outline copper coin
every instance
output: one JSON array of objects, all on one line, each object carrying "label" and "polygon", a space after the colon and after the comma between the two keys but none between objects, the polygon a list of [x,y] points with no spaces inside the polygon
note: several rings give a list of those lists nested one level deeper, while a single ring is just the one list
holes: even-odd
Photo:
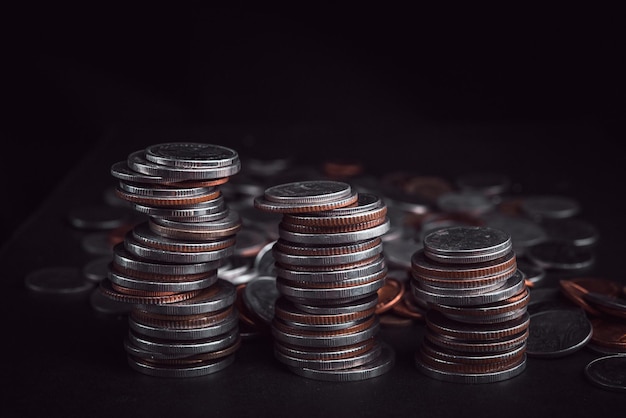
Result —
[{"label": "copper coin", "polygon": [[402,317],[409,318],[416,320],[423,320],[426,309],[420,306],[418,302],[412,292],[406,290],[407,283],[404,283],[405,290],[401,299],[397,303],[392,306],[391,310],[394,314]]},{"label": "copper coin", "polygon": [[390,277],[386,277],[383,286],[377,290],[378,298],[379,300],[376,306],[375,313],[380,314],[389,311],[394,305],[400,301],[405,291],[403,283]]},{"label": "copper coin", "polygon": [[599,277],[577,277],[579,278],[563,279],[558,282],[561,289],[566,297],[592,315],[599,316],[603,314],[590,304],[583,298],[584,294],[591,292],[611,297],[618,297],[622,290],[620,284],[612,280]]},{"label": "copper coin", "polygon": [[618,350],[622,352],[626,351],[626,323],[622,321],[619,321],[602,318],[592,318],[591,322],[593,330],[590,342],[600,346]]}]

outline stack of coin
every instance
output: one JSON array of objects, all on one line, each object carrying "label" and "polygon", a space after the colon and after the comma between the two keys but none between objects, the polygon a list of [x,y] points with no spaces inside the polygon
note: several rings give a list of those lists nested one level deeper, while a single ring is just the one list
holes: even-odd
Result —
[{"label": "stack of coin", "polygon": [[254,205],[260,210],[284,214],[278,226],[279,238],[272,247],[278,292],[271,324],[275,358],[298,375],[318,380],[347,381],[361,380],[381,375],[392,368],[395,355],[391,347],[376,337],[380,325],[376,310],[378,299],[377,291],[383,286],[387,271],[383,251],[381,236],[389,230],[389,220],[386,215],[386,206],[376,195],[357,192],[346,182],[330,180],[309,180],[281,184],[267,188],[264,194],[255,198]]},{"label": "stack of coin", "polygon": [[411,288],[414,295],[426,312],[425,319],[426,327],[423,340],[415,356],[415,362],[418,369],[428,376],[441,380],[469,383],[482,383],[499,381],[516,376],[526,368],[526,343],[529,333],[530,318],[527,312],[529,292],[526,286],[524,273],[518,269],[510,235],[502,230],[481,226],[455,226],[431,232],[424,239],[423,248],[415,252],[411,259],[412,269]]},{"label": "stack of coin", "polygon": [[100,282],[100,289],[105,296],[131,305],[128,318],[129,330],[125,345],[129,364],[133,369],[149,375],[169,377],[187,377],[205,375],[223,369],[232,363],[240,342],[237,311],[234,305],[236,294],[234,284],[219,278],[217,272],[222,262],[234,252],[236,236],[241,227],[239,215],[227,207],[219,187],[240,170],[241,166],[237,152],[223,146],[192,142],[173,142],[153,145],[130,154],[127,158],[112,165],[111,174],[118,179],[116,194],[138,212],[149,216],[147,220],[140,222],[127,232],[123,241],[116,244],[107,277]]}]

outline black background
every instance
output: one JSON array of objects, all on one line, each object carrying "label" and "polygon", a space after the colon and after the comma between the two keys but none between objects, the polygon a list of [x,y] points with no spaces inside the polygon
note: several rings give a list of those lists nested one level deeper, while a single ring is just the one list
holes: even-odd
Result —
[{"label": "black background", "polygon": [[[8,237],[73,165],[92,148],[95,142],[113,129],[224,126],[249,129],[256,139],[256,150],[287,154],[333,145],[332,154],[338,156],[356,153],[402,159],[413,153],[416,164],[428,159],[419,153],[442,132],[454,144],[498,143],[507,153],[493,156],[496,166],[511,166],[515,148],[534,148],[538,157],[582,171],[623,162],[617,149],[624,117],[623,74],[623,33],[618,13],[611,9],[529,7],[509,8],[414,7],[326,5],[260,7],[238,3],[217,7],[134,6],[92,3],[88,6],[47,4],[7,10],[4,43],[5,121],[2,126],[6,149],[3,164],[5,175],[2,236]],[[476,127],[521,127],[519,137],[475,132]],[[307,141],[286,141],[279,135],[292,129],[311,130]],[[549,133],[536,140],[532,129]]]}]

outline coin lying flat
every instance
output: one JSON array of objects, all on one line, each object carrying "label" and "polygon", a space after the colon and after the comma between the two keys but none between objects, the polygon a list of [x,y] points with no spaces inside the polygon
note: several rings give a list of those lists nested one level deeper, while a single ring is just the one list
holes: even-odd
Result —
[{"label": "coin lying flat", "polygon": [[591,323],[582,309],[573,308],[571,309],[554,309],[536,312],[531,315],[529,336],[527,342],[527,356],[534,357],[552,358],[561,357],[573,353],[584,347],[587,342],[591,339],[593,327]]},{"label": "coin lying flat", "polygon": [[92,290],[94,286],[94,282],[86,278],[82,273],[81,269],[73,266],[51,266],[32,271],[26,275],[24,281],[27,288],[32,291],[44,294],[67,295],[83,294]]},{"label": "coin lying flat", "polygon": [[610,355],[595,359],[588,364],[584,370],[585,376],[595,385],[604,389],[622,391],[626,391],[626,355]]},{"label": "coin lying flat", "polygon": [[194,142],[172,142],[151,145],[145,148],[145,158],[153,163],[176,167],[194,168],[211,167],[220,167],[229,166],[237,163],[239,159],[238,153],[233,149],[223,146],[213,144]]},{"label": "coin lying flat", "polygon": [[504,230],[483,226],[479,227],[469,226],[454,226],[437,230],[427,235],[424,239],[424,253],[435,261],[455,263],[471,263],[496,259],[508,253],[512,247],[511,235]]},{"label": "coin lying flat", "polygon": [[315,212],[334,209],[354,204],[358,202],[358,194],[346,183],[337,181],[315,180],[309,180],[280,184],[266,189],[263,195],[255,197],[253,201],[255,208],[269,212],[290,213]]},{"label": "coin lying flat", "polygon": [[377,377],[389,371],[394,366],[395,360],[395,353],[389,345],[383,342],[378,342],[382,346],[381,354],[372,361],[355,367],[332,370],[318,370],[306,367],[289,367],[295,374],[316,380],[331,381],[359,381]]}]

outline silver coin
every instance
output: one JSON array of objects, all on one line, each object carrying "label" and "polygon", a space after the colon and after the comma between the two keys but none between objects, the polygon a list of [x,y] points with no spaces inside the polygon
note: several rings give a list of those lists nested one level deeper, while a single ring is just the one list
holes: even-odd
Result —
[{"label": "silver coin", "polygon": [[609,390],[622,391],[626,391],[626,355],[622,354],[620,355],[610,355],[597,358],[586,365],[584,372],[589,381],[601,388]]},{"label": "silver coin", "polygon": [[233,254],[225,260],[226,264],[218,269],[218,276],[223,279],[228,281],[235,285],[247,283],[260,275],[258,271],[253,267],[252,260],[248,257],[237,256]]},{"label": "silver coin", "polygon": [[456,226],[437,230],[427,235],[424,239],[424,253],[436,261],[466,263],[492,260],[503,256],[513,248],[510,234],[502,230],[484,226]]},{"label": "silver coin", "polygon": [[189,197],[193,197],[202,196],[215,191],[216,187],[212,186],[200,187],[175,187],[171,186],[167,187],[152,185],[146,185],[139,183],[120,181],[118,187],[121,191],[129,195],[141,197],[166,198],[175,198],[179,199]]},{"label": "silver coin", "polygon": [[128,161],[125,160],[116,162],[111,166],[110,173],[116,178],[123,181],[136,183],[149,184],[158,184],[166,182],[169,179],[159,176],[153,176],[141,173],[134,170],[129,167],[127,162]]},{"label": "silver coin", "polygon": [[218,250],[229,247],[234,247],[238,238],[234,235],[209,241],[190,240],[172,239],[154,232],[150,227],[150,221],[145,221],[137,224],[132,229],[127,235],[127,239],[139,243],[143,246],[157,248],[166,248],[172,251],[180,251],[188,253],[203,252]]},{"label": "silver coin", "polygon": [[270,187],[265,190],[264,198],[270,202],[278,203],[301,204],[312,204],[332,202],[338,200],[344,199],[352,195],[352,190],[349,184],[344,182],[324,180],[313,180],[309,181],[303,181],[281,184]]},{"label": "silver coin", "polygon": [[215,360],[202,362],[198,364],[182,366],[182,365],[173,366],[161,365],[151,362],[147,362],[135,357],[128,356],[128,363],[134,370],[146,375],[158,377],[171,378],[186,378],[203,376],[215,373],[225,369],[229,366],[234,363],[235,355],[230,355]]},{"label": "silver coin", "polygon": [[395,352],[391,346],[386,343],[381,341],[381,354],[372,361],[356,367],[336,370],[320,370],[304,367],[291,367],[290,370],[296,374],[311,379],[324,381],[345,382],[361,381],[377,377],[383,375],[391,370],[395,364]]},{"label": "silver coin", "polygon": [[431,303],[453,306],[461,306],[482,305],[502,301],[518,293],[525,287],[524,274],[517,268],[514,273],[500,286],[495,289],[476,294],[468,294],[464,293],[456,294],[452,294],[448,292],[434,293],[423,288],[421,283],[415,280],[411,280],[411,287],[413,294],[417,299]]},{"label": "silver coin", "polygon": [[174,281],[170,282],[164,281],[158,281],[134,278],[109,269],[107,277],[111,282],[125,288],[147,291],[172,292],[185,292],[207,288],[216,282],[218,278],[216,274],[209,274],[205,277],[198,279],[182,281]]},{"label": "silver coin", "polygon": [[277,287],[280,293],[290,299],[296,301],[300,299],[309,300],[331,301],[332,300],[350,300],[362,297],[375,292],[384,285],[386,272],[386,268],[381,272],[374,273],[370,275],[353,279],[347,279],[341,280],[341,284],[346,285],[341,287],[337,285],[325,288],[315,287],[303,287],[298,285],[302,282],[294,281],[289,281],[279,278],[277,280]]},{"label": "silver coin", "polygon": [[226,247],[213,250],[197,251],[181,251],[167,250],[150,246],[140,242],[131,235],[127,235],[123,242],[125,249],[130,253],[140,258],[158,262],[178,264],[189,264],[209,262],[218,262],[234,253],[234,243]]},{"label": "silver coin", "polygon": [[555,270],[584,270],[592,267],[595,263],[595,253],[593,248],[576,246],[570,243],[555,241],[544,241],[528,248],[525,255],[528,259],[538,266],[544,269]]},{"label": "silver coin", "polygon": [[497,229],[507,232],[511,237],[513,249],[518,256],[524,255],[526,248],[544,241],[548,239],[548,234],[542,225],[530,219],[518,216],[514,216],[502,214],[498,214],[486,217],[485,225]]},{"label": "silver coin", "polygon": [[526,360],[527,356],[524,354],[520,362],[507,369],[501,371],[484,373],[474,373],[448,372],[437,369],[420,361],[417,355],[415,363],[420,372],[427,376],[438,380],[450,382],[474,384],[491,383],[498,382],[510,379],[519,375],[525,370],[527,361]]},{"label": "silver coin", "polygon": [[141,259],[124,248],[124,242],[120,242],[113,247],[113,262],[123,268],[138,271],[146,273],[178,275],[182,275],[202,273],[206,273],[217,269],[220,263],[219,261],[204,262],[184,264],[176,264],[160,262],[151,260]]},{"label": "silver coin", "polygon": [[531,315],[530,322],[529,335],[527,341],[527,356],[534,357],[553,358],[565,356],[575,352],[582,348],[591,339],[592,333],[592,325],[585,313],[582,309],[553,309],[536,312]]},{"label": "silver coin", "polygon": [[229,209],[223,217],[205,222],[184,222],[172,220],[164,220],[159,217],[151,217],[148,223],[153,230],[157,226],[161,230],[166,231],[173,234],[177,231],[191,234],[195,232],[199,233],[231,229],[237,227],[241,224],[241,219],[238,212],[231,209]]},{"label": "silver coin", "polygon": [[312,315],[333,315],[350,314],[365,311],[375,307],[378,302],[378,295],[374,293],[357,299],[342,303],[321,303],[311,304],[303,302],[294,302],[293,305],[298,309]]},{"label": "silver coin", "polygon": [[328,245],[350,243],[380,237],[389,231],[390,227],[390,222],[388,218],[384,223],[371,228],[357,231],[338,233],[301,233],[288,231],[279,227],[279,237],[287,241],[303,244],[317,244]]},{"label": "silver coin", "polygon": [[523,198],[520,208],[526,215],[535,220],[548,219],[559,219],[568,218],[577,215],[580,211],[580,203],[575,199],[571,197],[558,195],[536,195],[534,196],[527,196]]},{"label": "silver coin", "polygon": [[291,218],[303,220],[314,220],[323,217],[333,217],[331,218],[353,216],[357,214],[374,211],[382,208],[385,206],[383,201],[376,195],[371,193],[362,193],[358,195],[357,204],[354,206],[343,207],[331,210],[291,215]]},{"label": "silver coin", "polygon": [[372,362],[378,359],[382,352],[381,343],[377,341],[371,349],[357,355],[343,357],[330,359],[310,359],[293,356],[279,350],[274,349],[274,355],[277,360],[291,368],[302,368],[320,371],[338,371],[355,368]]},{"label": "silver coin", "polygon": [[287,266],[307,266],[311,267],[320,266],[338,266],[344,264],[352,263],[371,258],[382,253],[383,249],[382,240],[376,245],[366,249],[349,253],[328,255],[293,255],[280,251],[276,248],[273,249],[273,255],[275,260],[280,263]]},{"label": "silver coin", "polygon": [[219,311],[230,306],[235,302],[236,294],[236,287],[231,283],[222,279],[218,279],[216,283],[200,292],[198,295],[186,300],[172,303],[162,304],[136,304],[136,309],[152,313],[168,315],[190,315],[201,314]]},{"label": "silver coin", "polygon": [[301,270],[294,270],[281,265],[275,265],[276,276],[282,278],[289,280],[307,282],[322,282],[326,283],[366,277],[380,272],[387,267],[384,256],[380,254],[372,261],[366,264],[357,267],[340,269],[339,265],[335,270]]},{"label": "silver coin", "polygon": [[153,163],[176,167],[190,168],[219,167],[229,166],[235,164],[239,161],[239,154],[234,150],[225,146],[196,142],[170,142],[151,145],[145,148],[145,158]]},{"label": "silver coin", "polygon": [[254,258],[253,263],[253,268],[257,271],[260,276],[269,276],[276,277],[275,260],[274,255],[272,250],[276,241],[276,239],[266,244],[257,254]]},{"label": "silver coin", "polygon": [[[272,212],[287,213],[298,213],[304,210],[311,212],[310,207],[314,207],[318,210],[330,210],[335,208],[344,207],[356,203],[358,199],[358,193],[353,189],[348,196],[342,198],[322,200],[323,199],[314,200],[309,203],[302,203],[290,201],[281,201],[277,202],[271,201],[265,198],[265,195],[255,197],[253,200],[253,204],[256,209]],[[303,196],[302,200],[305,200]]]},{"label": "silver coin", "polygon": [[146,159],[144,150],[132,152],[127,158],[127,164],[133,170],[151,176],[157,176],[162,177],[169,182],[174,182],[188,180],[202,180],[222,178],[234,175],[240,171],[241,165],[239,160],[235,161],[232,165],[221,167],[179,167],[163,165],[154,163]]},{"label": "silver coin", "polygon": [[380,329],[380,322],[378,317],[376,316],[371,326],[362,330],[356,332],[339,334],[317,334],[313,333],[305,335],[300,333],[284,331],[277,328],[274,322],[270,325],[272,336],[282,343],[298,346],[309,347],[340,347],[359,343],[369,339],[377,335]]},{"label": "silver coin", "polygon": [[274,316],[274,309],[275,303],[280,295],[276,285],[276,278],[272,276],[259,276],[247,282],[242,295],[243,301],[248,309],[253,312],[267,324],[271,322]]},{"label": "silver coin", "polygon": [[129,329],[138,334],[149,337],[180,341],[184,341],[201,340],[215,337],[226,333],[238,327],[239,315],[237,311],[233,310],[227,317],[220,321],[206,326],[189,328],[177,328],[166,326],[155,326],[142,323],[134,319],[131,314],[128,320]]},{"label": "silver coin", "polygon": [[[225,199],[221,196],[215,200],[211,201],[211,204],[215,206],[213,210],[208,213],[191,216],[182,217],[154,216],[154,220],[158,218],[159,223],[164,226],[177,227],[184,223],[205,222],[210,222],[219,220],[225,218],[228,214],[230,210],[229,206],[225,205]],[[187,227],[191,227],[188,224]]]},{"label": "silver coin", "polygon": [[139,213],[151,216],[157,218],[163,218],[188,221],[193,221],[198,218],[208,215],[224,211],[226,204],[223,197],[220,195],[214,199],[207,201],[187,206],[165,207],[159,207],[135,203],[132,203],[132,208]]},{"label": "silver coin", "polygon": [[150,337],[138,334],[129,328],[128,339],[130,343],[145,350],[172,354],[191,355],[217,351],[228,347],[237,342],[239,338],[238,328],[237,327],[224,334],[204,339],[196,340],[166,340],[158,338]]},{"label": "silver coin", "polygon": [[82,273],[81,269],[73,266],[48,266],[31,271],[27,273],[24,279],[25,286],[30,290],[37,293],[59,295],[79,295],[86,294],[94,289],[95,283],[85,277]]}]

